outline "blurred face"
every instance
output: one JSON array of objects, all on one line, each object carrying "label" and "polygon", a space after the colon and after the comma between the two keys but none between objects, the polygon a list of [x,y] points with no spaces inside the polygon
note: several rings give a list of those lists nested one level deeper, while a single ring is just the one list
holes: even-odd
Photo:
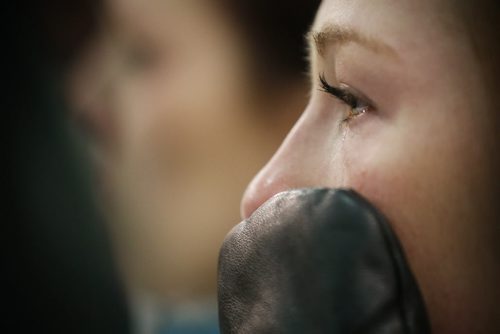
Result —
[{"label": "blurred face", "polygon": [[93,148],[100,154],[102,185],[107,196],[106,208],[114,221],[113,230],[120,256],[127,272],[133,280],[169,297],[189,298],[214,293],[218,250],[224,236],[238,218],[239,197],[254,172],[270,157],[304,105],[305,92],[295,83],[290,83],[290,93],[299,97],[277,106],[272,99],[259,99],[250,79],[251,70],[244,41],[227,18],[206,2],[192,1],[154,1],[114,0],[109,2],[102,35],[75,70],[73,91],[74,101],[93,131]]},{"label": "blurred face", "polygon": [[424,294],[435,333],[490,333],[496,318],[493,301],[498,300],[497,261],[493,246],[499,235],[494,218],[495,188],[498,182],[491,155],[498,149],[497,135],[488,114],[491,108],[481,76],[481,70],[464,28],[442,1],[323,0],[311,32],[312,90],[309,104],[281,147],[248,187],[242,203],[242,213],[245,218],[272,195],[286,189],[313,186],[346,187],[355,189],[374,203],[389,219],[402,242]]}]

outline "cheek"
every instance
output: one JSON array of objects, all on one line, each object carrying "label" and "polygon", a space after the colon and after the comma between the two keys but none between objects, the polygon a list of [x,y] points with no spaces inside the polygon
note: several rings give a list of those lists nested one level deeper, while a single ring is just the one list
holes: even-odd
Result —
[{"label": "cheek", "polygon": [[[421,204],[418,199],[415,193],[419,185],[413,180],[418,180],[421,176],[417,170],[402,170],[400,165],[395,161],[384,161],[383,156],[379,156],[380,159],[374,159],[367,161],[363,158],[349,158],[350,166],[347,170],[345,178],[346,186],[354,189],[360,193],[368,199],[388,218],[396,232],[403,241],[405,246],[409,246],[407,250],[415,249],[416,240],[422,238],[418,236],[425,224],[421,219],[418,219]],[[385,152],[378,152],[381,154]]]},{"label": "cheek", "polygon": [[436,236],[442,234],[435,231],[437,217],[432,214],[433,194],[430,185],[436,182],[429,173],[430,166],[423,162],[429,160],[422,145],[411,145],[417,141],[405,132],[395,128],[378,131],[379,124],[363,124],[363,129],[358,128],[348,129],[343,149],[344,153],[345,173],[345,186],[356,190],[369,200],[386,216],[400,239],[412,265],[420,266],[419,261],[429,257],[426,253]]},{"label": "cheek", "polygon": [[375,140],[369,145],[363,145],[364,141],[363,137],[347,133],[343,149],[343,155],[345,168],[344,186],[352,188],[359,192],[366,197],[376,206],[388,216],[392,216],[397,209],[404,203],[404,199],[410,197],[409,190],[414,188],[411,182],[419,177],[409,166],[405,166],[405,160],[398,157],[399,146],[388,138],[384,140]]},{"label": "cheek", "polygon": [[[373,203],[388,219],[401,242],[427,302],[430,314],[450,314],[461,312],[459,304],[449,305],[450,295],[455,300],[475,300],[474,292],[480,281],[484,281],[484,267],[480,263],[488,258],[488,227],[482,222],[486,220],[482,202],[488,202],[485,189],[491,181],[484,175],[490,175],[484,167],[488,164],[488,158],[481,150],[479,145],[473,145],[476,141],[484,143],[484,136],[469,118],[455,116],[446,118],[415,112],[387,124],[366,122],[355,124],[347,132],[343,148],[345,165],[345,186],[355,189]],[[452,279],[461,276],[460,280]]]}]

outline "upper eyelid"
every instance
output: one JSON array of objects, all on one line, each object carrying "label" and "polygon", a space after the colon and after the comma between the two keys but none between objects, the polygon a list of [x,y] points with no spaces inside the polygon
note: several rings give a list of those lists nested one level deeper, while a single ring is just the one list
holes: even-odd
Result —
[{"label": "upper eyelid", "polygon": [[[320,83],[323,89],[323,83],[324,83],[330,87],[328,88],[332,88],[342,93],[350,96],[354,99],[358,101],[361,101],[376,110],[377,109],[377,104],[375,103],[369,98],[366,95],[352,87],[346,84],[343,84],[348,87],[346,88],[340,87],[335,87],[331,85],[327,82],[323,73],[319,74],[320,79]],[[335,94],[331,94],[341,99],[344,101],[341,97]]]},{"label": "upper eyelid", "polygon": [[336,97],[341,100],[347,104],[352,108],[355,108],[356,106],[357,101],[360,100],[358,97],[345,89],[335,87],[329,84],[326,80],[323,74],[320,74],[319,77],[320,83],[322,90]]}]

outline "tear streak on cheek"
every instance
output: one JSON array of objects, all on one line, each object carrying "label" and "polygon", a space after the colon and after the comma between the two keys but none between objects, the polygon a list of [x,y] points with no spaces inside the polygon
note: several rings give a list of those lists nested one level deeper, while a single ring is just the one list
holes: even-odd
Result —
[{"label": "tear streak on cheek", "polygon": [[346,142],[347,134],[349,130],[342,126],[341,130],[341,134],[338,146],[338,149],[337,149],[333,159],[336,166],[337,164],[337,172],[338,178],[337,176],[338,187],[345,188],[350,188],[349,183],[349,177],[348,173],[350,166],[348,159],[348,154]]},{"label": "tear streak on cheek", "polygon": [[343,135],[339,156],[342,167],[340,169],[340,178],[342,187],[353,189],[366,198],[385,215],[389,218],[397,218],[392,215],[399,210],[393,207],[404,197],[404,179],[400,173],[395,169],[390,167],[390,163],[383,160],[384,153],[375,147],[371,146],[368,150],[359,142],[360,138],[348,128]]}]

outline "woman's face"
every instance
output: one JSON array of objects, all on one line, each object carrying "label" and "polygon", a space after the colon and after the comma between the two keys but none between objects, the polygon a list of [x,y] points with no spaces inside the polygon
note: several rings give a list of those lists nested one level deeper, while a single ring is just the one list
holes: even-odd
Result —
[{"label": "woman's face", "polygon": [[294,83],[298,98],[273,110],[273,98],[259,100],[251,79],[245,41],[231,21],[209,1],[159,1],[111,0],[106,2],[107,11],[101,36],[73,73],[73,100],[93,129],[94,148],[102,157],[101,174],[108,200],[106,206],[113,221],[113,233],[125,270],[135,281],[167,296],[186,298],[215,293],[218,250],[227,231],[239,216],[238,204],[241,193],[255,172],[272,154],[304,106],[306,93]]},{"label": "woman's face", "polygon": [[492,245],[499,232],[492,219],[496,180],[491,153],[498,149],[494,127],[487,119],[489,99],[481,77],[481,70],[468,39],[468,33],[442,1],[338,0],[323,0],[310,35],[312,90],[309,104],[281,147],[248,187],[242,203],[242,213],[245,218],[272,195],[285,189],[315,186],[342,187],[353,188],[373,202],[389,219],[402,242],[424,294],[435,333],[477,333],[493,322],[495,309],[490,302],[498,298],[498,289],[494,280],[497,268]]}]

